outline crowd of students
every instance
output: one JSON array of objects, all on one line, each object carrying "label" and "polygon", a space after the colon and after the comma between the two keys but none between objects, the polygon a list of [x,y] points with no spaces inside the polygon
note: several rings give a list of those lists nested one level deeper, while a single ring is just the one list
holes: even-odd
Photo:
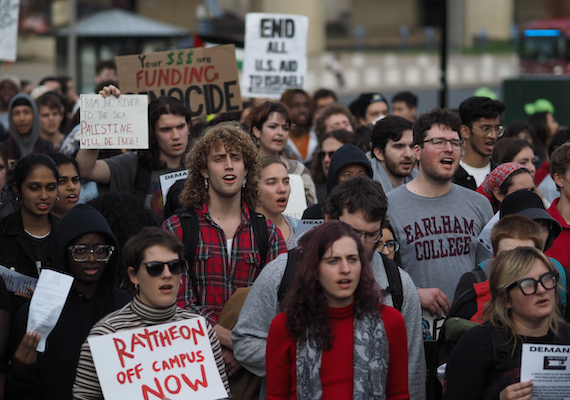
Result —
[{"label": "crowd of students", "polygon": [[[0,265],[37,279],[44,268],[73,275],[74,285],[43,353],[35,352],[40,340],[38,332],[25,332],[33,289],[20,294],[8,291],[0,275],[0,399],[102,399],[103,393],[87,337],[204,316],[215,361],[228,396],[238,399],[374,398],[381,399],[531,398],[533,382],[520,382],[521,343],[570,344],[567,284],[570,262],[570,130],[555,123],[553,106],[543,99],[533,104],[528,121],[517,121],[505,128],[500,120],[508,105],[486,97],[469,97],[455,110],[437,108],[418,115],[417,96],[403,91],[389,100],[379,93],[362,93],[347,108],[331,90],[321,89],[312,96],[300,89],[286,90],[280,100],[248,99],[242,111],[192,120],[188,109],[175,97],[163,96],[148,103],[150,149],[114,152],[79,148],[79,105],[73,82],[65,77],[47,77],[35,88],[13,76],[0,79]],[[459,319],[472,326],[454,345],[427,359],[423,344],[436,333],[429,325],[447,316],[442,332],[450,332]],[[112,61],[98,64],[95,91],[104,96],[121,96]],[[162,194],[160,175],[187,169],[189,175]],[[441,371],[446,388],[429,385],[435,366],[446,365]],[[285,211],[291,203],[304,209],[299,220]],[[498,360],[494,355],[498,341],[508,357]]]}]

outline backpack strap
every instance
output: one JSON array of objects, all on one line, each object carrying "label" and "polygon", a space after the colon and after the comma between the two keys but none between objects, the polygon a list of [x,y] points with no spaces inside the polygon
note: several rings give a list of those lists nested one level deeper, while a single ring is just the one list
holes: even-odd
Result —
[{"label": "backpack strap", "polygon": [[385,290],[392,295],[393,307],[400,311],[401,311],[403,303],[403,289],[401,277],[399,272],[399,268],[397,264],[386,256],[380,252],[386,272],[389,286]]},{"label": "backpack strap", "polygon": [[182,209],[176,209],[176,215],[178,216],[182,230],[182,241],[185,245],[185,257],[188,263],[188,268],[187,272],[190,279],[196,300],[196,304],[201,305],[201,302],[198,295],[197,286],[197,280],[193,268],[195,255],[199,239],[199,220],[196,211],[193,207]]},{"label": "backpack strap", "polygon": [[470,272],[474,275],[477,284],[478,284],[487,280],[488,279],[486,275],[486,273],[484,269],[484,263],[481,263],[475,268]]},{"label": "backpack strap", "polygon": [[260,256],[260,268],[264,267],[266,263],[267,255],[269,248],[268,239],[269,241],[267,225],[266,219],[264,215],[256,212],[250,212],[250,218],[255,240]]},{"label": "backpack strap", "polygon": [[297,259],[295,253],[295,249],[290,249],[287,254],[287,262],[285,270],[277,293],[278,303],[281,304],[285,297],[292,282],[297,266]]}]

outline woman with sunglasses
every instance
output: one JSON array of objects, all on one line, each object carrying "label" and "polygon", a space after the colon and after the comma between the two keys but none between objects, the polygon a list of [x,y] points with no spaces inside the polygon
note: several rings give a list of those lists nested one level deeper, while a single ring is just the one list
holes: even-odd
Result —
[{"label": "woman with sunglasses", "polygon": [[287,108],[283,103],[267,101],[252,108],[248,116],[248,123],[251,137],[258,146],[260,157],[271,156],[278,157],[285,163],[290,174],[300,175],[304,184],[306,202],[308,206],[315,204],[317,201],[315,186],[309,171],[301,162],[287,158],[283,153],[289,139],[289,133],[291,125],[291,118]]},{"label": "woman with sunglasses", "polygon": [[73,276],[73,286],[65,304],[56,326],[47,339],[45,353],[35,353],[41,336],[36,332],[26,332],[28,307],[22,307],[16,317],[11,343],[13,353],[12,368],[6,378],[5,399],[71,399],[74,379],[81,347],[93,325],[107,314],[127,304],[130,299],[128,293],[114,288],[120,257],[118,243],[107,222],[99,212],[87,205],[81,204],[73,208],[62,218],[54,235],[53,248],[53,268]]},{"label": "woman with sunglasses", "polygon": [[[99,336],[126,330],[162,324],[177,321],[196,318],[196,314],[178,307],[176,301],[182,274],[188,266],[184,258],[184,247],[177,237],[156,227],[146,227],[138,234],[129,239],[125,245],[123,253],[123,262],[127,269],[127,273],[135,289],[135,297],[127,306],[105,317],[94,326],[88,336]],[[95,369],[89,344],[86,340],[82,347],[73,392],[73,399],[103,399],[102,389]],[[230,393],[220,342],[212,327],[208,323],[208,333],[217,366],[227,391]]]},{"label": "woman with sunglasses", "polygon": [[445,399],[530,399],[533,391],[532,382],[520,382],[521,351],[524,343],[569,345],[570,341],[570,328],[561,318],[558,312],[559,293],[555,290],[560,274],[546,256],[537,249],[529,247],[521,247],[500,254],[495,261],[489,280],[491,299],[484,307],[483,316],[484,324],[472,328],[463,335],[450,354],[447,365]]},{"label": "woman with sunglasses", "polygon": [[350,226],[340,221],[326,222],[302,236],[300,248],[311,250],[301,252],[296,274],[285,301],[286,311],[277,315],[271,324],[267,339],[266,356],[267,399],[318,399],[322,398],[355,399],[409,399],[408,386],[408,363],[406,331],[402,315],[393,308],[380,303],[380,290],[377,286],[361,240]]}]

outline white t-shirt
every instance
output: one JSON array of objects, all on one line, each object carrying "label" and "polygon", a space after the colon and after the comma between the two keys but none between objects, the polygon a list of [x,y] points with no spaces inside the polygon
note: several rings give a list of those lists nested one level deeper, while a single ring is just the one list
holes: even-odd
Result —
[{"label": "white t-shirt", "polygon": [[477,187],[479,187],[483,182],[486,177],[491,171],[491,166],[490,161],[487,166],[480,168],[475,168],[468,165],[463,162],[463,160],[460,160],[460,164],[465,170],[468,174],[474,177]]}]

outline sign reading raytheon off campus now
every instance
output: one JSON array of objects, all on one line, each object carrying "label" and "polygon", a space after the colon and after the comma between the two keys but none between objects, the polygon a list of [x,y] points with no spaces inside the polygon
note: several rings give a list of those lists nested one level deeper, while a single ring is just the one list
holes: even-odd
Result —
[{"label": "sign reading raytheon off campus now", "polygon": [[198,117],[221,112],[232,112],[242,110],[242,104],[234,45],[224,45],[208,48],[199,48],[168,51],[116,57],[116,62],[120,88],[123,93],[148,94],[151,101],[161,96],[166,95],[178,98],[190,109],[192,117]]},{"label": "sign reading raytheon off campus now", "polygon": [[247,13],[246,18],[245,51],[242,80],[242,96],[249,97],[273,98],[278,99],[285,90],[297,88],[306,89],[307,57],[308,17],[297,15],[257,13]]}]

